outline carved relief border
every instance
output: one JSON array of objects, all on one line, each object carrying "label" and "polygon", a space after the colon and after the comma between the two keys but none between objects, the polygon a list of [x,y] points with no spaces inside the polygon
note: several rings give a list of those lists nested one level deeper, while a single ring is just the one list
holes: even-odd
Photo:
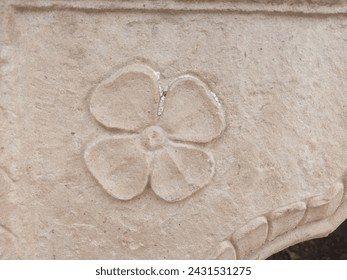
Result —
[{"label": "carved relief border", "polygon": [[[20,127],[21,117],[20,98],[16,90],[19,84],[16,66],[16,48],[13,47],[15,39],[15,36],[11,30],[11,26],[14,20],[14,9],[8,6],[6,2],[0,2],[0,132],[6,131],[0,134],[0,230],[0,259],[16,258],[18,236],[15,229],[16,221],[14,213],[17,206],[15,192],[15,183],[19,180],[21,169],[20,160]],[[5,244],[8,246],[1,246]]]},{"label": "carved relief border", "polygon": [[[239,259],[264,259],[277,252],[296,244],[307,240],[326,236],[337,228],[345,219],[345,214],[347,210],[347,170],[342,179],[322,194],[311,197],[301,201],[295,202],[271,211],[263,215],[257,217],[251,220],[236,230],[227,238],[219,244],[214,254],[213,258],[234,260]],[[312,237],[312,232],[316,233]]]},{"label": "carved relief border", "polygon": [[307,1],[298,0],[270,1],[225,1],[190,1],[186,0],[156,1],[147,0],[139,2],[139,1],[116,0],[111,2],[109,1],[92,1],[88,0],[74,1],[69,1],[65,0],[59,1],[32,1],[22,1],[14,0],[13,5],[16,9],[33,10],[77,10],[89,12],[104,11],[130,10],[147,11],[160,11],[183,12],[215,12],[242,13],[246,14],[259,13],[271,14],[275,13],[291,15],[333,15],[338,16],[347,14],[347,3],[342,3],[345,1],[331,0],[322,0],[312,4],[307,3]]}]

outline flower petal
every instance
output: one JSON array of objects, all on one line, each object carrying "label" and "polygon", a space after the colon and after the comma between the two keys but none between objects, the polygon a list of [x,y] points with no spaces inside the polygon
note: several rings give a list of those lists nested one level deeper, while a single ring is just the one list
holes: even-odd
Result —
[{"label": "flower petal", "polygon": [[133,137],[114,137],[98,141],[87,148],[84,156],[87,167],[96,179],[109,194],[116,198],[123,200],[128,200],[142,193],[147,184],[149,175],[149,167],[144,150],[139,146],[137,138]]},{"label": "flower petal", "polygon": [[152,69],[143,65],[135,64],[126,67],[120,70],[114,75],[100,84],[93,93],[90,102],[90,109],[95,118],[103,125],[109,128],[116,128],[129,131],[138,131],[153,123],[157,115],[157,108],[160,96],[159,87],[155,73]]},{"label": "flower petal", "polygon": [[174,146],[156,151],[153,161],[153,166],[151,177],[151,187],[156,194],[163,199],[170,202],[178,201],[184,199],[203,187],[209,182],[213,175],[214,171],[214,164],[212,156],[203,151],[187,145],[172,144]]},{"label": "flower petal", "polygon": [[225,123],[224,114],[216,96],[212,93],[204,83],[198,79],[192,76],[183,76],[172,83],[165,98],[164,109],[160,119],[162,127],[168,132],[172,139],[186,141],[201,143],[206,143],[219,136],[225,127]]}]

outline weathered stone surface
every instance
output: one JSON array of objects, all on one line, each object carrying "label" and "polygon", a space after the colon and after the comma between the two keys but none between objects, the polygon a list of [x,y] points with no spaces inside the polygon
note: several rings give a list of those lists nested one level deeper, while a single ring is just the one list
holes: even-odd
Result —
[{"label": "weathered stone surface", "polygon": [[340,0],[310,0],[188,1],[180,0],[158,1],[77,1],[6,0],[0,2],[0,258],[43,259],[191,259],[230,258],[263,259],[275,252],[301,241],[330,234],[347,216],[347,93],[347,2]]}]

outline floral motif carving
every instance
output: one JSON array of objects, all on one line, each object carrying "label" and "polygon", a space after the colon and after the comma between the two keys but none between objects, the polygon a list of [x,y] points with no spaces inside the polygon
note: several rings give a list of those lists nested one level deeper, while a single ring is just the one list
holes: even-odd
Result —
[{"label": "floral motif carving", "polygon": [[161,90],[158,75],[154,70],[147,66],[139,64],[135,64],[123,68],[114,75],[100,84],[93,93],[90,102],[90,111],[99,123],[107,128],[128,132],[99,140],[88,147],[85,153],[85,160],[87,167],[103,188],[114,197],[123,200],[129,200],[142,193],[149,184],[155,194],[167,201],[172,202],[184,199],[191,195],[206,185],[214,175],[214,163],[213,156],[207,151],[197,145],[210,142],[221,134],[225,126],[224,114],[217,98],[201,80],[191,75],[184,75],[174,80],[167,88],[165,92]]}]

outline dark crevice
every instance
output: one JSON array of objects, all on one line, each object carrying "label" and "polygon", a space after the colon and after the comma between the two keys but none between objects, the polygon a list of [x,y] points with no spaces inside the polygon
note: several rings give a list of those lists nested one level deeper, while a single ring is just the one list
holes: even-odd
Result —
[{"label": "dark crevice", "polygon": [[297,244],[275,254],[268,258],[268,260],[347,260],[347,220],[339,226],[336,230],[327,237],[323,238],[315,239],[307,241]]}]

